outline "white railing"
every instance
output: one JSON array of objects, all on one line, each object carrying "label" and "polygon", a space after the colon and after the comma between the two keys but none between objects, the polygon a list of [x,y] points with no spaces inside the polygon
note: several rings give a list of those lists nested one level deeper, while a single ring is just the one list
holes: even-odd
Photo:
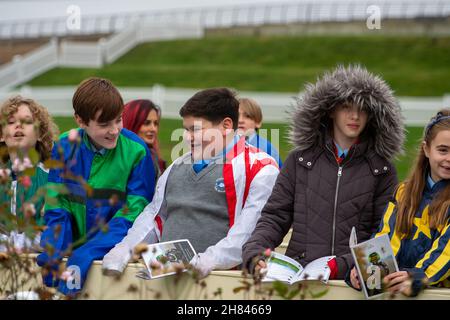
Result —
[{"label": "white railing", "polygon": [[99,45],[104,53],[105,62],[109,64],[113,62],[121,56],[125,54],[139,43],[140,43],[139,39],[140,27],[133,25],[118,33],[107,40],[102,39],[99,43]]},{"label": "white railing", "polygon": [[330,2],[324,1],[296,2],[286,2],[266,4],[239,5],[214,7],[171,9],[155,11],[116,14],[112,15],[81,16],[80,30],[71,30],[67,28],[65,17],[51,19],[29,20],[0,23],[0,39],[50,37],[72,35],[105,34],[115,33],[129,26],[136,20],[156,23],[200,24],[204,28],[270,24],[282,24],[300,22],[340,21],[350,21],[365,20],[371,15],[367,11],[370,6],[375,5],[379,7],[382,19],[447,18],[450,14],[450,0],[431,0],[415,2],[384,0],[362,1],[351,0]]},{"label": "white railing", "polygon": [[102,47],[99,42],[90,42],[68,41],[65,40],[61,42],[60,49],[60,66],[76,67],[100,68],[103,66],[102,55]]},{"label": "white railing", "polygon": [[[119,88],[125,102],[135,99],[150,99],[160,106],[162,110],[163,117],[179,119],[179,110],[184,103],[199,90],[193,89],[166,88],[160,85],[156,85],[148,88]],[[19,90],[0,93],[0,102],[15,94],[20,94],[27,97],[33,98],[48,108],[51,115],[56,116],[73,116],[72,101],[72,97],[75,91],[75,87],[23,87]],[[417,126],[424,126],[437,111],[443,107],[450,108],[450,95],[446,95],[442,97],[400,97],[399,100],[405,119],[406,125]],[[295,103],[295,99],[299,94],[294,93],[256,92],[239,92],[239,97],[251,97],[258,101],[262,108],[265,122],[287,122],[289,118],[288,113],[292,108]]]},{"label": "white railing", "polygon": [[136,22],[115,35],[108,38],[103,38],[98,41],[92,42],[87,42],[64,40],[59,45],[55,39],[52,40],[47,44],[33,51],[22,57],[17,55],[12,62],[0,67],[0,90],[5,90],[27,81],[44,72],[57,66],[70,67],[101,68],[103,65],[111,63],[126,53],[140,43],[152,41],[157,41],[173,39],[194,38],[202,38],[204,33],[199,25],[161,24],[153,24],[142,22]]},{"label": "white railing", "polygon": [[137,45],[141,43],[156,41],[191,38],[202,38],[204,34],[204,31],[199,24],[191,24],[187,23],[183,24],[175,23],[151,23],[143,21],[138,21],[129,26],[129,27],[107,39],[102,39],[98,44],[104,48],[100,48],[106,63],[111,63],[126,53]]},{"label": "white railing", "polygon": [[11,62],[0,66],[0,89],[5,88],[12,87],[29,80],[40,74],[45,72],[57,66],[58,64],[58,45],[56,41],[52,40],[47,44],[23,56],[16,55]]},{"label": "white railing", "polygon": [[[139,32],[138,34],[140,43],[147,42],[165,40],[170,40],[192,38],[202,38],[204,35],[204,29],[201,25],[197,23],[187,22],[182,23],[178,22],[168,22],[164,23],[150,22],[141,22],[141,26],[142,27],[138,28]],[[170,28],[165,27],[167,24],[171,26]]]}]

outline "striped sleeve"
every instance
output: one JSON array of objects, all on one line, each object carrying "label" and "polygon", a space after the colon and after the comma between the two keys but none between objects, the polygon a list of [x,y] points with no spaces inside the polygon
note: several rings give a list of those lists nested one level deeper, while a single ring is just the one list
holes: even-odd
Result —
[{"label": "striped sleeve", "polygon": [[395,230],[396,219],[397,207],[397,202],[403,191],[403,186],[404,185],[400,186],[395,195],[395,198],[390,201],[387,206],[379,227],[375,235],[374,236],[375,238],[386,234],[389,236],[390,242],[393,252],[396,257],[400,250],[401,244],[401,238],[399,234]]},{"label": "striped sleeve", "polygon": [[396,210],[396,206],[393,202],[389,202],[383,216],[383,218],[377,231],[374,237],[378,237],[382,235],[387,234],[391,240],[392,238],[395,230]]},{"label": "striped sleeve", "polygon": [[442,231],[440,236],[434,241],[432,247],[416,265],[416,269],[420,270],[428,279],[428,284],[433,285],[438,283],[450,277],[450,222]]}]

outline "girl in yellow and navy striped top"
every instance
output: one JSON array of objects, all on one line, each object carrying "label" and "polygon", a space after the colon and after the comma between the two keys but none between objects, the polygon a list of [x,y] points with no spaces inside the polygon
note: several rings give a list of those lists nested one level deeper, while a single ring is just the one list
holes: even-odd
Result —
[{"label": "girl in yellow and navy striped top", "polygon": [[[421,289],[429,285],[443,286],[450,287],[450,163],[450,109],[444,109],[439,112],[425,128],[424,137],[416,162],[407,180],[399,186],[393,200],[389,202],[382,221],[375,237],[385,234],[389,235],[391,245],[401,271],[390,274],[383,279],[389,291],[393,293],[401,292],[406,295],[413,296],[417,295]],[[356,274],[356,270],[352,270],[350,277],[352,286],[358,289],[360,285]]]}]

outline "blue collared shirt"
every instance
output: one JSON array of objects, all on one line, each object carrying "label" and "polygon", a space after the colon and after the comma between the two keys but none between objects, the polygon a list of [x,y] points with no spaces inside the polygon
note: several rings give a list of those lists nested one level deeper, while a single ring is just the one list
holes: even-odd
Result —
[{"label": "blue collared shirt", "polygon": [[349,149],[343,149],[335,142],[334,142],[337,149],[338,155],[339,157],[344,158],[348,155]]},{"label": "blue collared shirt", "polygon": [[222,151],[222,152],[215,156],[209,159],[206,159],[196,160],[193,165],[193,170],[197,173],[198,173],[208,166],[210,163],[224,157],[239,140],[239,136],[238,135],[234,135],[233,139]]},{"label": "blue collared shirt", "polygon": [[93,144],[91,139],[87,133],[85,132],[86,137],[85,141],[87,142],[88,146],[93,152],[97,154],[97,153],[103,156],[104,156],[107,151],[107,149],[103,148],[98,148]]},{"label": "blue collared shirt", "polygon": [[256,130],[255,132],[254,132],[250,135],[249,136],[245,136],[246,141],[250,143],[249,141],[253,141],[254,139],[256,142],[257,136]]},{"label": "blue collared shirt", "polygon": [[101,148],[97,149],[93,144],[91,144],[92,150],[96,153],[98,153],[103,156],[106,153],[107,149],[103,148]]},{"label": "blue collared shirt", "polygon": [[427,182],[430,189],[432,189],[436,183],[432,178],[430,174],[428,174],[427,178]]}]

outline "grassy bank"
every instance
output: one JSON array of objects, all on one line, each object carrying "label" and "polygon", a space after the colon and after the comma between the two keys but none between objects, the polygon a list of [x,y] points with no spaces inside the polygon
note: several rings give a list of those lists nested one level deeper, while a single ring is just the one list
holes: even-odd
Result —
[{"label": "grassy bank", "polygon": [[141,87],[150,86],[157,83],[172,87],[199,88],[226,86],[241,90],[296,92],[302,89],[306,82],[314,82],[318,75],[340,63],[361,63],[370,70],[383,76],[399,96],[439,96],[450,92],[450,83],[447,78],[450,73],[450,37],[435,38],[419,37],[356,36],[348,37],[307,36],[299,37],[277,36],[279,37],[231,37],[146,43],[135,48],[116,62],[101,69],[83,69],[57,68],[32,80],[28,84],[37,86],[60,85],[75,85],[87,77],[98,76],[109,78],[118,86],[130,86]]}]

